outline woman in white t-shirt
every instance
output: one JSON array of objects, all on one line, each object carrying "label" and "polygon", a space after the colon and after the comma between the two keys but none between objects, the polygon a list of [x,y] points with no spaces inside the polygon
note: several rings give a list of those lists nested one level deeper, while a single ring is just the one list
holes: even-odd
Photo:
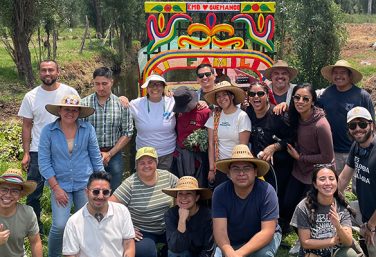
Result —
[{"label": "woman in white t-shirt", "polygon": [[146,146],[151,146],[156,149],[159,157],[158,160],[158,169],[170,170],[171,165],[176,143],[176,134],[175,129],[176,121],[173,109],[175,102],[173,97],[168,97],[164,96],[164,89],[166,85],[166,82],[164,78],[158,75],[151,75],[141,87],[147,89],[147,96],[135,99],[130,102],[130,110],[134,120],[137,131],[136,142],[136,150]]},{"label": "woman in white t-shirt", "polygon": [[248,144],[251,130],[251,123],[248,115],[236,105],[240,103],[245,99],[244,91],[240,88],[231,84],[230,82],[224,81],[215,85],[214,89],[205,94],[205,99],[209,104],[213,104],[220,107],[213,111],[213,116],[209,118],[205,125],[208,129],[209,143],[208,151],[209,155],[209,170],[208,179],[214,188],[228,178],[224,173],[216,172],[215,161],[228,158],[231,158],[231,153],[235,145],[242,144]]}]

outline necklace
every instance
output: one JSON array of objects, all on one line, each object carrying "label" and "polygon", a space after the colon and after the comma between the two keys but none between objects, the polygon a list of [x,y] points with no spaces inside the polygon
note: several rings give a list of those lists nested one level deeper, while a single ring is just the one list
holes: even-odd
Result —
[{"label": "necklace", "polygon": [[102,213],[95,213],[94,215],[95,219],[99,222],[101,222],[101,221],[104,217]]}]

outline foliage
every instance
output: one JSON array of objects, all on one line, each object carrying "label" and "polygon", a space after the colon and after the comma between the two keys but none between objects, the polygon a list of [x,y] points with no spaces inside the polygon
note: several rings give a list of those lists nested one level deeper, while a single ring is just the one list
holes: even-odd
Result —
[{"label": "foliage", "polygon": [[23,153],[21,137],[22,127],[16,122],[9,122],[5,123],[1,122],[0,125],[0,162],[6,162],[20,160],[22,153]]},{"label": "foliage", "polygon": [[344,17],[344,22],[347,23],[359,23],[357,24],[366,23],[376,23],[376,16],[375,14],[371,15],[361,14],[345,14]]},{"label": "foliage", "polygon": [[306,0],[286,0],[282,2],[277,15],[284,31],[279,31],[277,34],[280,47],[285,48],[284,44],[288,37],[293,47],[289,50],[292,52],[287,55],[283,52],[278,54],[300,71],[298,78],[299,81],[303,81],[311,83],[317,88],[322,87],[326,83],[324,79],[320,74],[320,69],[325,66],[336,62],[339,58],[340,48],[346,42],[346,31],[343,22],[343,16],[338,6],[331,0],[312,1]]},{"label": "foliage", "polygon": [[208,133],[206,129],[198,129],[193,132],[185,139],[183,143],[186,148],[187,149],[191,151],[195,151],[205,152],[208,148]]}]

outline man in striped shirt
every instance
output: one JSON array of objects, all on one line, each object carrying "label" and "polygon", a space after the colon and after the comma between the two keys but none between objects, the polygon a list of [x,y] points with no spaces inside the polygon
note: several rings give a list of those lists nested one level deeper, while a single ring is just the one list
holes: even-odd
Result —
[{"label": "man in striped shirt", "polygon": [[122,156],[122,150],[126,144],[130,141],[133,133],[133,120],[128,109],[124,108],[121,104],[118,97],[113,94],[111,89],[113,84],[112,71],[106,67],[102,67],[95,70],[93,74],[93,80],[95,91],[96,92],[82,99],[82,104],[88,106],[95,108],[95,113],[86,119],[88,121],[93,125],[96,131],[98,142],[100,148],[105,169],[112,176],[111,185],[112,192],[121,184],[123,178],[124,164]]}]

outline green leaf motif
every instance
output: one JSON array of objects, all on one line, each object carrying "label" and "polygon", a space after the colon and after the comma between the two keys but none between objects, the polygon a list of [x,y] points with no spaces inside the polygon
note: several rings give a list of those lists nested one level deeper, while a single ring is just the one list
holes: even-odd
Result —
[{"label": "green leaf motif", "polygon": [[160,12],[163,10],[163,6],[161,5],[158,5],[154,6],[151,10],[151,11],[155,11]]},{"label": "green leaf motif", "polygon": [[251,10],[251,5],[247,4],[249,5],[246,5],[242,11],[242,12],[246,12]]},{"label": "green leaf motif", "polygon": [[271,11],[269,7],[265,4],[261,4],[260,9],[260,10],[264,12],[269,11]]},{"label": "green leaf motif", "polygon": [[172,9],[174,10],[172,11],[179,12],[183,12],[183,11],[180,7],[179,5],[174,5]]}]

